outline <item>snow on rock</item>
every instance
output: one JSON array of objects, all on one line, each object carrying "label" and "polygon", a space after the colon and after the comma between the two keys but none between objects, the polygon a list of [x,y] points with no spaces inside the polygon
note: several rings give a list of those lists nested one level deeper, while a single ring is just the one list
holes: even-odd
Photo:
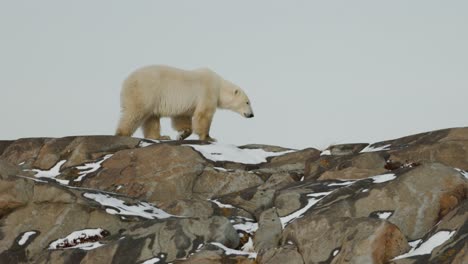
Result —
[{"label": "snow on rock", "polygon": [[44,170],[34,169],[30,170],[37,173],[34,176],[34,177],[39,178],[47,178],[52,179],[60,183],[60,184],[67,185],[69,184],[69,181],[67,180],[56,179],[56,177],[60,175],[60,169],[62,165],[67,161],[65,160],[61,160],[50,169],[48,170]]},{"label": "snow on rock", "polygon": [[134,205],[127,205],[124,201],[111,196],[106,194],[94,193],[84,193],[83,195],[84,197],[95,201],[108,209],[105,211],[110,214],[129,216],[136,216],[148,219],[163,219],[173,217],[177,217],[167,213],[160,209],[155,207],[148,203],[144,202],[139,202]]},{"label": "snow on rock", "polygon": [[382,183],[390,181],[396,179],[396,175],[392,173],[388,174],[384,174],[371,177],[370,177],[373,181],[373,183]]},{"label": "snow on rock", "polygon": [[24,233],[23,233],[22,237],[19,239],[18,244],[21,246],[25,244],[29,239],[32,236],[38,232],[34,231],[29,231]]},{"label": "snow on rock", "polygon": [[401,255],[394,258],[394,260],[406,258],[421,255],[431,254],[432,250],[441,245],[452,237],[455,233],[455,231],[439,231],[425,241],[421,243],[420,240],[416,241],[414,242],[416,243],[410,243],[410,244],[413,248],[407,253]]},{"label": "snow on rock", "polygon": [[396,179],[396,175],[392,173],[388,173],[390,174],[385,174],[373,176],[370,177],[357,180],[337,180],[337,182],[333,182],[326,185],[329,186],[346,186],[351,185],[358,181],[369,179],[369,178],[372,179],[373,183],[382,183],[390,181]]},{"label": "snow on rock", "polygon": [[208,200],[214,203],[220,208],[237,208],[229,204],[224,204],[220,202],[217,200]]},{"label": "snow on rock", "polygon": [[377,212],[376,214],[379,219],[381,219],[385,220],[389,218],[393,213],[392,211],[387,211],[385,212]]},{"label": "snow on rock", "polygon": [[220,243],[216,242],[211,242],[211,244],[216,246],[224,250],[225,255],[243,255],[249,257],[247,258],[251,258],[255,259],[257,257],[257,253],[255,252],[248,252],[232,249],[227,247]]},{"label": "snow on rock", "polygon": [[386,144],[388,145],[384,145],[379,147],[373,147],[372,145],[368,145],[367,147],[360,151],[360,153],[370,152],[374,152],[386,150],[389,150],[390,144]]},{"label": "snow on rock", "polygon": [[462,174],[467,180],[468,178],[468,172],[457,168],[455,168],[456,170],[460,172],[460,174]]},{"label": "snow on rock", "polygon": [[356,182],[357,181],[343,181],[341,182],[336,182],[328,184],[326,185],[329,186],[347,186],[352,184]]},{"label": "snow on rock", "polygon": [[160,141],[158,140],[148,139],[144,139],[139,142],[138,147],[141,148],[145,147],[150,146],[156,143],[160,143]]},{"label": "snow on rock", "polygon": [[249,236],[248,240],[241,248],[243,252],[255,252],[252,238],[250,237]]},{"label": "snow on rock", "polygon": [[238,216],[236,219],[241,221],[231,220],[231,222],[238,222],[240,223],[233,224],[234,229],[235,229],[238,231],[242,231],[246,233],[251,234],[255,233],[258,229],[258,223],[256,222],[252,219],[247,218]]},{"label": "snow on rock", "polygon": [[77,248],[85,250],[90,250],[105,245],[97,241],[103,238],[109,234],[109,232],[100,228],[94,229],[87,229],[75,231],[68,235],[67,237],[56,240],[51,243],[50,244],[48,249],[54,250],[61,249],[66,249]]},{"label": "snow on rock", "polygon": [[73,181],[77,181],[76,182],[80,181],[89,174],[94,172],[101,168],[101,164],[106,160],[110,158],[113,154],[107,154],[109,155],[105,155],[101,160],[95,162],[87,163],[81,166],[77,166],[76,168],[81,171],[79,173],[80,176]]},{"label": "snow on rock", "polygon": [[212,168],[218,171],[227,172],[228,172],[233,170],[228,170],[224,168],[220,167],[214,167]]},{"label": "snow on rock", "polygon": [[268,157],[280,156],[289,153],[294,152],[294,150],[291,150],[279,152],[268,152],[262,149],[241,149],[233,145],[229,145],[216,143],[213,143],[208,145],[188,145],[203,155],[207,159],[214,161],[228,161],[246,164],[257,164],[261,163],[266,162]]},{"label": "snow on rock", "polygon": [[161,259],[162,258],[154,257],[156,258],[152,258],[147,260],[142,263],[143,264],[153,264],[160,263]]},{"label": "snow on rock", "polygon": [[287,224],[288,224],[296,219],[300,218],[314,205],[319,201],[328,195],[333,192],[322,192],[318,193],[315,193],[307,194],[307,197],[312,197],[307,200],[307,205],[300,209],[286,216],[280,218],[283,228],[285,228]]},{"label": "snow on rock", "polygon": [[340,251],[340,249],[335,249],[332,253],[332,254],[335,258],[336,254],[337,256]]},{"label": "snow on rock", "polygon": [[326,156],[331,155],[331,151],[327,149],[327,150],[322,151],[320,155],[321,156]]}]

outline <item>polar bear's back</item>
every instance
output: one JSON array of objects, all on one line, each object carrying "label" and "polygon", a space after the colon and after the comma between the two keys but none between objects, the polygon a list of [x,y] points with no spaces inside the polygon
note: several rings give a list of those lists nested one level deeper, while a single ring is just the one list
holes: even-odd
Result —
[{"label": "polar bear's back", "polygon": [[212,94],[218,92],[213,90],[213,74],[209,74],[205,71],[190,71],[162,65],[153,65],[138,69],[129,75],[129,76],[124,82],[121,94],[122,108],[126,108],[139,109],[145,112],[154,112],[154,114],[161,116],[167,116],[191,114],[201,98],[207,98],[206,94]]}]

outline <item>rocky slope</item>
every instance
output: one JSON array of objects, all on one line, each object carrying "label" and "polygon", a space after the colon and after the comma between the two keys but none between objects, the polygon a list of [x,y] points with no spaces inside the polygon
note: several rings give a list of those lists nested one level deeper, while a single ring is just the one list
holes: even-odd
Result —
[{"label": "rocky slope", "polygon": [[156,142],[143,139],[107,136],[93,136],[54,138],[32,138],[0,142],[0,263],[290,263],[468,263],[468,199],[468,127],[430,132],[373,144],[349,144],[330,146],[325,152],[310,148],[294,150],[274,146],[252,145],[237,147],[219,143],[209,144],[198,141],[174,141]]}]

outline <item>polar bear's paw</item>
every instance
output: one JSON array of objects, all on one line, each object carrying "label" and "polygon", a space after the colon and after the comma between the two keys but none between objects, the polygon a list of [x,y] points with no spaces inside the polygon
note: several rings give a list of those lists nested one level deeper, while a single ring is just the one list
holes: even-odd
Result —
[{"label": "polar bear's paw", "polygon": [[207,136],[205,140],[205,141],[212,142],[217,142],[217,140],[216,139],[209,136]]},{"label": "polar bear's paw", "polygon": [[190,129],[185,129],[178,132],[177,140],[183,140],[190,136],[192,134],[192,130]]}]

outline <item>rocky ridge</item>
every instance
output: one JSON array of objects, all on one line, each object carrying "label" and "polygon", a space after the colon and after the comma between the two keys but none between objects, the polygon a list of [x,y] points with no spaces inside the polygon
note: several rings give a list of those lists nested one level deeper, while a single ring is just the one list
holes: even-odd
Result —
[{"label": "rocky ridge", "polygon": [[232,146],[219,143],[211,144],[199,141],[156,141],[135,138],[108,136],[83,136],[59,138],[29,138],[0,142],[0,263],[319,263],[468,263],[468,128],[453,128],[414,135],[372,144],[350,144],[334,145],[323,151],[312,148],[295,150],[274,146],[258,145]]}]

